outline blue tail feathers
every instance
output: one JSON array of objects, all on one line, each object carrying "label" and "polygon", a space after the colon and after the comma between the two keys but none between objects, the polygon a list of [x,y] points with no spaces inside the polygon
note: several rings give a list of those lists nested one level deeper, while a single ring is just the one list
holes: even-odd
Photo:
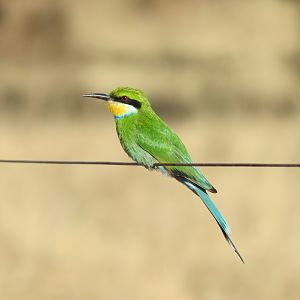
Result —
[{"label": "blue tail feathers", "polygon": [[204,203],[211,213],[216,220],[219,226],[224,230],[226,234],[230,235],[231,234],[231,230],[227,222],[221,213],[213,202],[210,198],[208,194],[204,191],[190,182],[188,181],[186,181],[182,182],[201,198]]},{"label": "blue tail feathers", "polygon": [[227,222],[221,213],[205,191],[197,186],[191,182],[187,180],[179,180],[183,183],[197,195],[200,197],[206,206],[217,222],[220,227],[225,238],[229,244],[230,246],[238,256],[243,263],[244,263],[244,261],[237,249],[233,243],[230,237],[231,231],[229,226]]}]

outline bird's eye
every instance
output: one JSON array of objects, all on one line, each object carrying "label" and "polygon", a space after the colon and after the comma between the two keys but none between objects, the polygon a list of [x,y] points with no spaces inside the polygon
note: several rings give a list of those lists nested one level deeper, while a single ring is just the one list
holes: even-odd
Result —
[{"label": "bird's eye", "polygon": [[128,99],[128,97],[127,96],[123,96],[120,98],[124,101],[127,101]]}]

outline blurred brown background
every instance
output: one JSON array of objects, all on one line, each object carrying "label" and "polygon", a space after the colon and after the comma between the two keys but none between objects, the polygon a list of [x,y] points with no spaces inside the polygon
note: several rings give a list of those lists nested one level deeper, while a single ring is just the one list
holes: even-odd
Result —
[{"label": "blurred brown background", "polygon": [[[0,5],[0,158],[108,160],[129,161],[118,143],[113,120],[103,103],[84,100],[81,95],[87,92],[108,92],[116,86],[133,86],[144,90],[158,112],[182,138],[196,162],[299,162],[300,142],[300,1],[193,1],[147,0],[105,1],[88,0],[84,1],[1,0]],[[234,240],[247,263],[244,267],[228,246],[210,215],[196,196],[176,182],[138,167],[11,165],[0,166],[0,299],[189,299],[300,299],[300,266],[299,169],[283,169],[202,168],[204,172],[219,191],[213,198],[231,224]]]}]

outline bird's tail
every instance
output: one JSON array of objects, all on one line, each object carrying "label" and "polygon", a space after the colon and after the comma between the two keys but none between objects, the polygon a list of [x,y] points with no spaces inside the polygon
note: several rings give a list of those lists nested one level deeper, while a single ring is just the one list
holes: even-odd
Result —
[{"label": "bird's tail", "polygon": [[184,180],[179,180],[197,195],[200,197],[210,212],[217,222],[222,231],[223,234],[225,238],[230,246],[238,256],[243,263],[244,263],[244,261],[239,252],[230,238],[231,232],[230,228],[227,222],[221,213],[208,195],[205,190],[196,185],[192,182],[186,179]]}]

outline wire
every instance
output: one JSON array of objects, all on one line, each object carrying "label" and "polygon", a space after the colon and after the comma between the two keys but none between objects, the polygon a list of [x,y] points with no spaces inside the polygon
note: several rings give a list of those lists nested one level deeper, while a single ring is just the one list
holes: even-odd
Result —
[{"label": "wire", "polygon": [[[71,165],[98,165],[121,166],[141,166],[143,165],[135,162],[127,162],[105,161],[88,161],[66,160],[30,160],[18,159],[20,160],[14,159],[0,159],[0,163],[23,164],[48,164]],[[300,163],[156,163],[153,167],[164,166],[194,166],[217,167],[257,167],[261,168],[262,167],[285,168],[300,168]]]}]

